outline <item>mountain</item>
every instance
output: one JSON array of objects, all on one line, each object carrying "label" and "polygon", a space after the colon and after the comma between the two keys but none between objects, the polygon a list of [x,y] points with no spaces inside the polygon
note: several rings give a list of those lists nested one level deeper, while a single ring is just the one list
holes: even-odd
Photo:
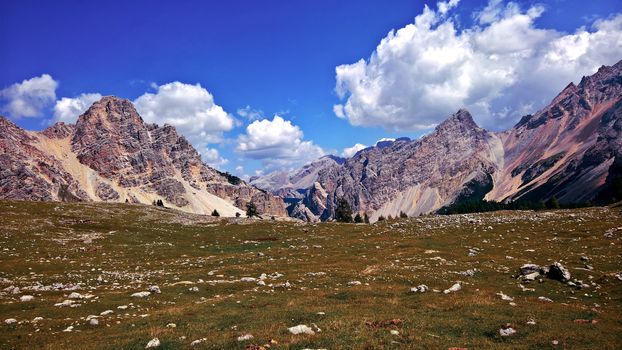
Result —
[{"label": "mountain", "polygon": [[397,215],[402,211],[410,216],[434,212],[444,206],[460,201],[475,200],[513,201],[518,200],[540,201],[555,196],[563,203],[580,203],[590,201],[606,201],[621,195],[622,179],[622,61],[610,67],[603,66],[593,76],[583,77],[578,85],[570,84],[547,106],[533,115],[524,116],[512,129],[501,132],[491,132],[478,127],[468,111],[460,110],[436,127],[434,131],[418,140],[400,139],[385,142],[361,151],[341,165],[319,170],[316,183],[307,188],[303,197],[292,211],[292,216],[311,221],[332,219],[338,198],[346,199],[355,212],[367,212],[373,222],[380,216]]},{"label": "mountain", "polygon": [[250,179],[251,184],[259,188],[280,196],[287,198],[302,198],[305,189],[311,186],[317,181],[318,173],[323,170],[330,167],[338,166],[344,163],[346,159],[332,155],[326,155],[298,169],[291,171],[276,171],[264,176],[257,176]]},{"label": "mountain", "polygon": [[215,208],[222,216],[233,216],[237,213],[244,214],[246,204],[251,201],[255,203],[260,213],[272,215],[286,216],[285,205],[281,199],[256,188],[231,175],[217,171],[202,162],[199,154],[185,138],[177,133],[174,127],[166,125],[145,124],[130,101],[110,96],[97,101],[79,118],[75,125],[58,123],[41,132],[24,131],[4,117],[0,117],[0,198],[21,200],[126,202],[150,204],[157,199],[162,199],[165,205],[192,213],[210,214]]}]

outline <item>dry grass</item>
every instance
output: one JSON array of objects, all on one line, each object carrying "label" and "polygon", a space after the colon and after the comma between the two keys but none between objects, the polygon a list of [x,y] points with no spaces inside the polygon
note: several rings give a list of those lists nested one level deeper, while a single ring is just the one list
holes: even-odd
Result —
[{"label": "dry grass", "polygon": [[[251,222],[244,220],[219,220],[144,206],[124,205],[0,202],[0,290],[13,285],[21,288],[20,294],[0,293],[0,319],[15,318],[18,324],[0,324],[0,349],[143,349],[150,338],[159,337],[162,349],[189,348],[193,339],[208,338],[195,348],[243,349],[250,344],[267,344],[271,338],[278,342],[272,349],[328,348],[333,349],[446,349],[454,346],[475,349],[619,349],[622,345],[622,283],[615,274],[622,272],[622,217],[618,209],[602,208],[548,212],[508,212],[413,219],[370,225],[321,224],[313,225],[279,222]],[[576,278],[590,285],[581,290],[551,279],[523,285],[536,291],[523,291],[514,276],[523,263],[549,264],[560,260]],[[28,289],[37,284],[80,284],[80,293],[96,295],[75,308],[60,308],[53,305],[66,299],[70,291],[38,291]],[[300,324],[317,325],[322,331],[312,335],[291,335],[286,328]],[[131,293],[145,290],[151,285],[158,285],[163,292],[144,299],[130,298]],[[265,279],[265,286],[239,280],[277,272],[284,276]],[[512,323],[519,333],[510,337],[501,337],[497,331],[504,323]],[[90,326],[85,318],[112,309],[112,314],[99,317],[99,326]],[[447,295],[441,292],[457,281],[464,283],[461,291]],[[411,287],[426,283],[431,290],[423,294],[409,293]],[[515,307],[495,295],[501,291],[514,298]],[[236,337],[250,332],[254,339],[238,342]],[[19,302],[20,295],[35,295],[32,302]],[[580,324],[575,319],[596,319],[598,323]],[[553,303],[538,301],[539,295],[551,298]],[[469,257],[469,248],[477,248],[480,253]],[[604,237],[604,233],[614,228],[612,239]],[[473,276],[460,274],[470,269],[476,271]],[[62,332],[69,326],[74,326],[73,332]],[[45,318],[37,323],[31,321],[38,316]],[[536,325],[525,323],[534,318]],[[347,284],[359,280],[361,285]],[[401,320],[393,324],[384,320]]]}]

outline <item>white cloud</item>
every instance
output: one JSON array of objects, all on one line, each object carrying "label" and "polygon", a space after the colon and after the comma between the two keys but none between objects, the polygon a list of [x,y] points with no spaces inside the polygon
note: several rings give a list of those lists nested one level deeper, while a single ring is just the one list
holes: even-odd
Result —
[{"label": "white cloud", "polygon": [[568,83],[595,72],[600,65],[612,65],[622,58],[622,13],[606,20],[596,21],[590,30],[583,27],[570,34],[536,27],[534,20],[545,10],[539,4],[523,10],[518,4],[492,0],[484,9],[474,15],[479,24],[459,31],[448,13],[457,2],[439,3],[437,12],[425,6],[414,22],[396,31],[391,31],[380,43],[369,59],[336,67],[336,93],[345,103],[335,105],[333,109],[337,117],[348,119],[351,124],[361,126],[382,126],[389,130],[418,130],[430,128],[460,108],[467,107],[481,125],[494,129],[504,128],[517,121],[520,116],[534,112],[545,105]]},{"label": "white cloud", "polygon": [[382,138],[377,141],[376,141],[375,145],[379,144],[377,143],[386,142],[393,142],[397,139],[393,138]]},{"label": "white cloud", "polygon": [[72,98],[64,97],[56,101],[54,108],[54,120],[70,123],[75,123],[79,115],[83,113],[95,102],[101,99],[102,95],[98,93],[84,93]]},{"label": "white cloud", "polygon": [[247,126],[245,134],[238,135],[238,145],[236,150],[244,155],[248,159],[260,160],[267,168],[279,168],[292,167],[304,164],[321,156],[325,153],[322,148],[314,144],[310,141],[303,141],[304,136],[302,130],[297,126],[277,115],[271,120],[266,119],[254,121]]},{"label": "white cloud", "polygon": [[213,96],[199,84],[194,85],[175,82],[157,86],[157,93],[146,93],[137,98],[134,102],[137,110],[145,121],[160,124],[169,124],[175,126],[178,131],[189,139],[197,149],[201,149],[205,144],[221,141],[223,132],[231,130],[235,124],[235,119],[220,106],[214,103]]},{"label": "white cloud", "polygon": [[341,154],[344,157],[349,158],[353,156],[359,151],[368,147],[364,145],[359,143],[357,143],[351,147],[344,148]]},{"label": "white cloud", "polygon": [[220,155],[217,149],[211,148],[206,147],[203,152],[201,152],[202,159],[203,159],[205,163],[214,167],[218,168],[228,163],[228,160],[220,156]]},{"label": "white cloud", "polygon": [[247,105],[247,106],[243,108],[239,108],[237,111],[237,114],[242,117],[252,121],[252,120],[256,120],[264,118],[263,113],[263,111],[254,109]]},{"label": "white cloud", "polygon": [[3,103],[1,110],[6,113],[11,117],[16,119],[24,117],[39,117],[43,116],[44,110],[52,105],[56,99],[56,89],[59,83],[47,74],[43,74],[39,77],[24,80],[20,83],[16,83],[6,88],[0,90],[0,99]]}]

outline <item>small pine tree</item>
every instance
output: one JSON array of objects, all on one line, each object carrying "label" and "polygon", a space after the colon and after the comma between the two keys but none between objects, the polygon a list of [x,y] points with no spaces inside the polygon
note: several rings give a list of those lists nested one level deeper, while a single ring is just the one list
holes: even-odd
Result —
[{"label": "small pine tree", "polygon": [[554,196],[552,196],[546,203],[546,207],[549,209],[559,209],[560,207],[560,205],[556,197]]},{"label": "small pine tree", "polygon": [[357,223],[363,223],[363,219],[360,214],[361,213],[357,213],[354,218],[354,222]]},{"label": "small pine tree", "polygon": [[402,211],[400,211],[400,218],[408,218],[408,215]]},{"label": "small pine tree", "polygon": [[221,216],[220,215],[216,209],[215,208],[211,214],[211,216],[217,217]]},{"label": "small pine tree", "polygon": [[239,218],[241,215],[239,212],[236,212],[236,218]]},{"label": "small pine tree", "polygon": [[246,216],[250,218],[254,216],[257,216],[257,208],[255,204],[252,201],[247,204]]},{"label": "small pine tree", "polygon": [[160,207],[164,207],[163,201],[160,199],[159,198],[156,202],[156,205]]},{"label": "small pine tree", "polygon": [[378,217],[378,221],[384,221],[385,219],[385,217],[381,215]]},{"label": "small pine tree", "polygon": [[349,204],[345,199],[341,198],[337,200],[337,206],[335,210],[335,220],[339,222],[351,223],[353,221],[352,218],[352,212],[351,208]]},{"label": "small pine tree", "polygon": [[364,223],[368,224],[370,223],[369,218],[367,214],[368,213],[364,213]]}]

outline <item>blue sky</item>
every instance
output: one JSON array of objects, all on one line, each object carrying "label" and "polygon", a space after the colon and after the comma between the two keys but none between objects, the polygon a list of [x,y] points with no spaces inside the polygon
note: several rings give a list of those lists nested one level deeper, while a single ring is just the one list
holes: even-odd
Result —
[{"label": "blue sky", "polygon": [[[53,107],[58,99],[79,97],[83,93],[114,95],[134,100],[146,93],[153,94],[143,99],[144,114],[152,113],[151,121],[167,121],[158,115],[159,108],[167,108],[163,114],[186,110],[189,121],[180,121],[198,150],[219,168],[241,175],[253,175],[255,171],[294,167],[322,153],[339,153],[355,144],[372,145],[381,137],[420,136],[459,107],[468,107],[480,125],[494,130],[509,126],[525,111],[536,112],[568,82],[592,73],[601,64],[612,64],[622,59],[620,37],[621,1],[522,1],[518,4],[499,1],[446,1],[447,12],[440,9],[436,1],[215,1],[211,2],[135,1],[17,1],[0,2],[0,81],[2,112],[26,129],[42,129],[55,120],[71,120]],[[203,132],[191,128],[193,114],[206,116],[194,107],[170,105],[162,86],[174,82],[200,87],[214,97],[212,102],[203,100],[207,113]],[[54,96],[36,105],[36,116],[19,115],[21,110],[5,107],[24,90],[10,87],[45,74],[54,82]],[[564,67],[542,75],[540,83],[528,72],[545,71],[550,56],[560,55]],[[391,30],[400,29],[381,51],[378,46]],[[197,93],[196,89],[181,89],[182,85],[170,86],[168,91]],[[509,72],[490,64],[491,57],[502,67],[512,67]],[[248,106],[254,119],[237,111]],[[566,48],[584,45],[586,49],[578,53]],[[227,119],[214,128],[215,117]],[[508,47],[513,38],[521,45]],[[425,3],[431,12],[424,18]],[[253,132],[246,128],[255,121]],[[35,98],[31,95],[23,98],[28,102]],[[520,91],[533,90],[532,96]],[[518,52],[527,58],[516,59]]]}]

